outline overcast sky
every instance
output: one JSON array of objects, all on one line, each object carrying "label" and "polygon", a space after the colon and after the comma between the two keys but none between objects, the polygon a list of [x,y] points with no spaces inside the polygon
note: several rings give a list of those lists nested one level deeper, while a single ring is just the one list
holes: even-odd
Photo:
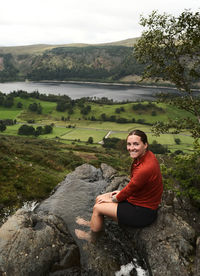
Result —
[{"label": "overcast sky", "polygon": [[167,0],[165,1],[159,0],[72,0],[1,0],[0,31],[0,46],[12,46],[36,44],[57,44],[80,43],[87,43],[91,44],[117,41],[140,36],[142,32],[142,28],[139,24],[140,15],[149,15],[153,10],[157,10],[161,13],[169,13],[174,15],[178,15],[186,9],[190,9],[193,11],[200,11],[200,0]]}]

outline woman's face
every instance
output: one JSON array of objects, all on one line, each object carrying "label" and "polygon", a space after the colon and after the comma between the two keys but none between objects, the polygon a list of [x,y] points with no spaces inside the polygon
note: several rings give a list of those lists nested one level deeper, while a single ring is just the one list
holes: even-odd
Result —
[{"label": "woman's face", "polygon": [[145,144],[143,143],[140,136],[134,135],[129,135],[127,139],[127,150],[129,151],[130,155],[131,158],[135,159],[139,158],[144,155],[144,154],[146,150],[148,145],[147,143]]}]

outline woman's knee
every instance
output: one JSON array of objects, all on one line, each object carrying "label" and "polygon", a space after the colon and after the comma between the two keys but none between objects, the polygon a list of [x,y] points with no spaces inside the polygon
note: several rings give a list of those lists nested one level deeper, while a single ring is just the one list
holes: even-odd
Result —
[{"label": "woman's knee", "polygon": [[93,207],[93,213],[101,214],[102,204],[100,204],[96,203]]},{"label": "woman's knee", "polygon": [[98,195],[96,198],[96,203],[97,203],[99,199],[100,199],[102,195]]}]

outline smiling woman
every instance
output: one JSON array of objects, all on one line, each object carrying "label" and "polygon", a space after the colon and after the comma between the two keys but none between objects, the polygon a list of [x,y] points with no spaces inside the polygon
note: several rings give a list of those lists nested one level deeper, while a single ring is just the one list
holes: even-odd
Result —
[{"label": "smiling woman", "polygon": [[100,195],[96,198],[96,202],[94,206],[91,221],[87,221],[81,218],[77,218],[77,224],[90,226],[91,232],[86,232],[76,229],[75,232],[78,238],[82,239],[91,240],[94,232],[100,232],[103,228],[104,216],[108,216],[120,225],[126,225],[134,227],[143,227],[149,225],[154,222],[157,216],[157,212],[161,199],[163,190],[162,177],[160,170],[159,164],[154,154],[148,150],[148,143],[146,134],[143,131],[135,130],[130,132],[127,138],[127,148],[133,161],[131,169],[131,181],[120,191],[115,191]]}]

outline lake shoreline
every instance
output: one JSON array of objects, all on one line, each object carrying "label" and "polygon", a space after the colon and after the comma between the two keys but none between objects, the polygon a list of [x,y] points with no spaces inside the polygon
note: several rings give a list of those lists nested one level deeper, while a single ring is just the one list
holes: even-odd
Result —
[{"label": "lake shoreline", "polygon": [[44,80],[42,81],[28,81],[26,82],[45,83],[62,83],[77,84],[95,85],[112,86],[116,86],[121,87],[119,86],[125,87],[129,87],[129,88],[133,87],[150,88],[160,89],[158,88],[168,89],[166,88],[171,89],[178,90],[176,87],[172,86],[153,85],[151,85],[134,83],[130,83],[112,82],[101,82],[83,81],[69,81],[63,80],[65,81],[49,80]]},{"label": "lake shoreline", "polygon": [[[119,82],[107,82],[89,81],[84,81],[66,80],[43,80],[37,81],[25,80],[21,80],[19,81],[9,81],[10,83],[14,82],[29,83],[53,83],[70,84],[91,85],[111,87],[114,86],[118,87],[137,88],[143,88],[162,89],[167,89],[176,90],[180,92],[182,91],[178,90],[175,86],[162,85],[161,83],[160,85],[150,84],[129,83]],[[191,89],[191,91],[196,92],[200,92],[200,88],[193,88],[195,89]],[[8,82],[0,82],[0,84],[3,84]]]}]

